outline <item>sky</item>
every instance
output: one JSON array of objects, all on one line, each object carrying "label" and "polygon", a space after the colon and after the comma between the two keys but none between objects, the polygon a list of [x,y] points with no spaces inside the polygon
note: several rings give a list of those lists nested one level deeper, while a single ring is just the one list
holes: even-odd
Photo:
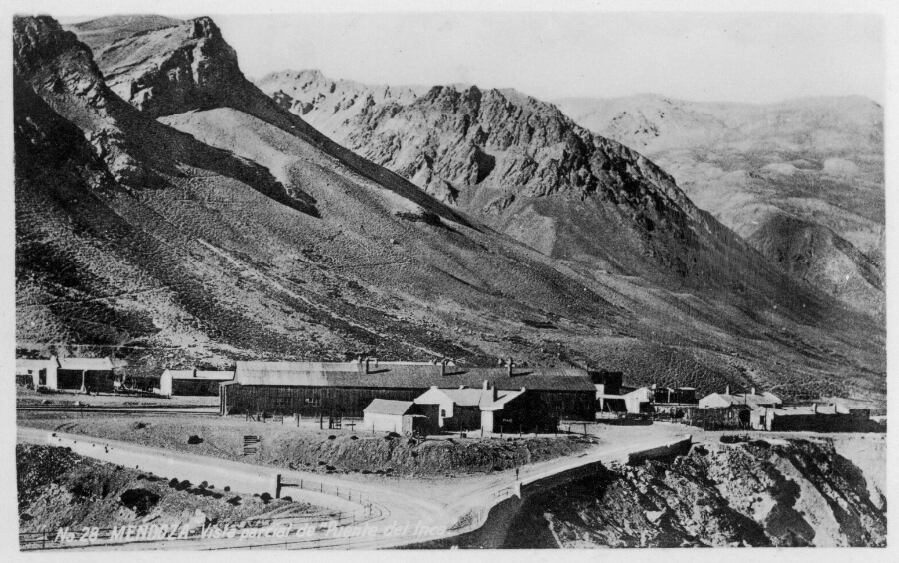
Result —
[{"label": "sky", "polygon": [[885,77],[882,15],[796,13],[511,13],[505,12],[407,13],[320,13],[277,15],[211,15],[237,52],[242,70],[253,79],[275,70],[317,68],[332,78],[347,78],[373,84],[420,85],[471,83],[486,87],[511,87],[546,100],[568,97],[612,97],[649,92],[694,101],[772,102],[807,96],[862,95],[883,104]]}]

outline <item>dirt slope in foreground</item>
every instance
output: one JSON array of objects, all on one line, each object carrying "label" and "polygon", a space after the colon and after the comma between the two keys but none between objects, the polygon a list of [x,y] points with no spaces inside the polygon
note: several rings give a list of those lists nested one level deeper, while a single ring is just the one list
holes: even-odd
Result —
[{"label": "dirt slope in foreground", "polygon": [[169,529],[184,525],[192,526],[238,524],[251,517],[264,515],[295,516],[313,513],[320,509],[308,504],[282,499],[263,500],[251,491],[247,494],[216,489],[214,483],[208,485],[177,480],[177,476],[158,476],[82,457],[65,448],[20,444],[15,447],[20,531],[28,532],[70,527],[76,530],[92,526],[107,528],[124,525],[155,524]]}]

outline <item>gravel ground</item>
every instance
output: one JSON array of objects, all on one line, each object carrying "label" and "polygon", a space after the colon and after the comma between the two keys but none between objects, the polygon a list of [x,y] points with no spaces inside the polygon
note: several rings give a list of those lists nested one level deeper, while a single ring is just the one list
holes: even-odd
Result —
[{"label": "gravel ground", "polygon": [[[366,476],[402,475],[427,478],[461,476],[507,470],[530,463],[578,453],[597,441],[597,437],[572,434],[511,436],[482,438],[461,438],[457,435],[443,436],[421,440],[353,430],[349,428],[338,430],[320,429],[317,420],[303,419],[298,427],[293,420],[263,423],[248,421],[243,417],[203,418],[187,415],[122,415],[21,412],[18,423],[33,427],[125,441],[147,446],[172,449],[226,459],[319,472],[357,473]],[[262,437],[259,449],[255,454],[244,455],[243,438],[248,434]],[[191,436],[200,437],[200,443],[187,443]]]}]

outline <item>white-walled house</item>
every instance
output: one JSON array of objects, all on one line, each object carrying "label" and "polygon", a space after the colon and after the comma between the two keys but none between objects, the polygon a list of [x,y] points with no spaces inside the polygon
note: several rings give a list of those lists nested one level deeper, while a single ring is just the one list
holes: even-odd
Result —
[{"label": "white-walled house", "polygon": [[27,381],[36,389],[39,387],[44,387],[48,389],[57,389],[58,385],[57,380],[57,371],[59,364],[57,357],[55,355],[47,359],[26,359],[22,358],[16,359],[16,376],[17,382],[23,382]]}]

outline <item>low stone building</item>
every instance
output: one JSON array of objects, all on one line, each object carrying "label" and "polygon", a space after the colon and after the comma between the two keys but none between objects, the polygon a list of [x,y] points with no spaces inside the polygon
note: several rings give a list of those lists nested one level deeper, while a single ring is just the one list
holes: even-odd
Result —
[{"label": "low stone building", "polygon": [[410,401],[403,401],[380,399],[374,399],[363,411],[363,428],[370,431],[394,432],[405,435],[412,434],[426,435],[433,433],[432,420],[416,405]]},{"label": "low stone building", "polygon": [[840,405],[814,405],[796,406],[780,408],[765,408],[754,410],[751,416],[753,428],[774,431],[852,432],[864,432],[881,431],[883,427],[870,419],[870,409],[862,409],[846,408]]},{"label": "low stone building", "polygon": [[29,386],[35,389],[39,388],[53,389],[57,389],[57,378],[58,360],[56,356],[52,356],[48,359],[30,359],[20,358],[16,359],[16,383]]}]

